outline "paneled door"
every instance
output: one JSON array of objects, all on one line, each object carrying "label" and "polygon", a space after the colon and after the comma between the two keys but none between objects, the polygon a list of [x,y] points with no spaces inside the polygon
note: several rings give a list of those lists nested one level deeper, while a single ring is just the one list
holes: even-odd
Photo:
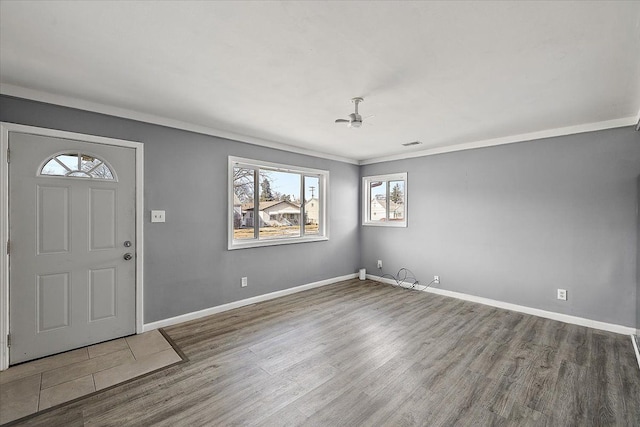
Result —
[{"label": "paneled door", "polygon": [[9,267],[10,365],[135,333],[135,280],[136,276],[135,249],[135,149],[15,132],[9,133],[9,232],[10,246]]}]

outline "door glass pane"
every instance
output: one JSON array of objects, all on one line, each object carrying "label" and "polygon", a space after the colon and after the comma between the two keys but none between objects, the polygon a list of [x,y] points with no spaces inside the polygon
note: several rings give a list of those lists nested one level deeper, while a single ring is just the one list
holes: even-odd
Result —
[{"label": "door glass pane", "polygon": [[110,169],[103,163],[101,163],[91,171],[91,176],[98,178],[109,180],[113,180],[114,178]]},{"label": "door glass pane", "polygon": [[243,239],[254,239],[253,207],[254,193],[254,169],[234,167],[234,184],[233,188],[234,194],[233,212],[234,230],[234,239],[238,240]]},{"label": "door glass pane", "polygon": [[82,154],[84,155],[81,155],[81,169],[84,171],[89,171],[103,163],[102,162],[102,161],[92,156],[86,155]]},{"label": "door glass pane", "polygon": [[319,184],[319,177],[315,176],[304,176],[305,196],[305,234],[319,234],[320,218],[320,214],[319,193],[320,189]]},{"label": "door glass pane", "polygon": [[70,170],[65,167],[58,162],[53,158],[46,163],[41,172],[42,175],[65,176]]},{"label": "door glass pane", "polygon": [[370,182],[368,190],[369,194],[369,221],[374,222],[382,222],[386,221],[386,181],[374,181]]},{"label": "door glass pane", "polygon": [[40,175],[58,176],[82,178],[88,178],[108,180],[115,180],[114,174],[108,166],[100,159],[89,155],[83,154],[68,153],[59,155],[47,161],[40,172]]},{"label": "door glass pane", "polygon": [[259,239],[265,239],[299,237],[301,233],[301,193],[300,189],[301,181],[301,174],[262,169],[260,175],[260,203],[258,215],[259,221]]},{"label": "door glass pane", "polygon": [[403,180],[397,181],[389,181],[389,221],[400,221],[404,220],[405,216],[405,184]]},{"label": "door glass pane", "polygon": [[77,154],[63,154],[56,157],[58,161],[59,161],[70,170],[73,171],[78,169],[78,159]]}]

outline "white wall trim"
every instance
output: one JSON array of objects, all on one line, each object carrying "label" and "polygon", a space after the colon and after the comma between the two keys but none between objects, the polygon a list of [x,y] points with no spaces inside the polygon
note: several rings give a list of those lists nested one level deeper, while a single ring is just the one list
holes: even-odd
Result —
[{"label": "white wall trim", "polygon": [[0,241],[2,248],[2,257],[0,264],[0,370],[8,369],[9,365],[9,351],[6,340],[9,330],[9,263],[6,251],[6,242],[9,236],[8,199],[8,166],[6,158],[10,132],[31,134],[130,148],[135,149],[136,163],[136,216],[135,220],[136,230],[136,332],[141,334],[143,327],[143,297],[144,279],[143,275],[144,257],[144,238],[143,234],[144,218],[144,147],[142,143],[44,128],[1,122],[0,127],[0,175],[2,179],[2,185],[0,189]]},{"label": "white wall trim", "polygon": [[[486,298],[438,288],[428,287],[422,285],[415,287],[415,289],[427,292],[495,307],[523,313],[576,325],[588,327],[621,334],[630,335],[635,333],[635,328],[621,325],[603,322],[565,314],[538,309]],[[394,285],[397,284],[392,280],[372,275],[366,275],[369,279]]]},{"label": "white wall trim", "polygon": [[9,331],[9,312],[8,308],[9,302],[9,263],[7,251],[7,243],[9,235],[8,222],[8,165],[7,161],[8,135],[9,129],[0,122],[0,232],[0,338],[0,370],[8,369],[9,363],[9,353],[7,339]]},{"label": "white wall trim", "polygon": [[302,148],[287,144],[213,128],[155,115],[83,100],[8,84],[0,84],[0,94],[42,102],[77,109],[125,118],[168,127],[237,141],[280,150],[358,165],[358,160],[327,153]]},{"label": "white wall trim", "polygon": [[342,281],[352,279],[358,277],[357,273],[346,275],[328,279],[310,283],[287,289],[253,297],[189,313],[149,323],[144,325],[144,332],[193,320],[245,306],[265,301],[292,294],[311,289],[328,285]]},{"label": "white wall trim", "polygon": [[144,220],[145,216],[144,205],[144,144],[136,142],[135,152],[136,172],[135,170],[136,188],[136,199],[135,203],[136,209],[135,226],[136,224],[136,333],[139,334],[143,332],[144,316]]},{"label": "white wall trim", "polygon": [[303,148],[287,144],[190,123],[155,115],[74,98],[4,83],[0,83],[0,94],[109,115],[193,132],[290,152],[358,165],[364,165],[446,153],[478,148],[494,146],[573,134],[628,126],[637,125],[640,119],[640,110],[637,117],[628,117],[609,120],[504,137],[475,141],[442,147],[359,160]]},{"label": "white wall trim", "polygon": [[390,161],[434,155],[479,148],[495,146],[528,141],[594,131],[636,125],[639,119],[634,117],[628,117],[611,120],[553,129],[523,134],[477,141],[464,143],[442,147],[380,157],[362,160],[358,163],[361,165],[365,165]]},{"label": "white wall trim", "polygon": [[396,281],[389,278],[383,277],[378,276],[366,273],[366,278],[370,280],[386,283],[395,286],[400,286],[405,288],[418,290],[422,291],[427,287],[423,285],[411,286],[411,284],[407,284],[399,285]]},{"label": "white wall trim", "polygon": [[640,350],[638,347],[638,339],[640,339],[640,337],[632,335],[631,334],[631,338],[633,345],[635,353],[638,363],[639,369],[640,367]]}]

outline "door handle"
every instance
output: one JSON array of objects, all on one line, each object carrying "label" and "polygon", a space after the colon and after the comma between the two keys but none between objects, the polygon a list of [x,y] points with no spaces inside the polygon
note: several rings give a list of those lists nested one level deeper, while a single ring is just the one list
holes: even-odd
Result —
[{"label": "door handle", "polygon": [[123,258],[125,258],[123,259],[128,261],[132,259],[132,254],[130,253],[125,253],[123,257]]}]

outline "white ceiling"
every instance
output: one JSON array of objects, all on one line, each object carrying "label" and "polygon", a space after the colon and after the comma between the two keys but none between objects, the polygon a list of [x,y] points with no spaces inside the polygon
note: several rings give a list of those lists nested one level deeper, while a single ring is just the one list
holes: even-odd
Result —
[{"label": "white ceiling", "polygon": [[[4,93],[82,102],[108,112],[133,117],[150,117],[155,121],[252,142],[283,144],[353,160],[379,159],[410,155],[417,150],[438,150],[526,139],[526,134],[540,135],[557,128],[586,129],[634,123],[640,109],[640,2],[278,2],[194,2],[4,1],[0,3],[0,80]],[[352,112],[351,97],[364,96],[359,113],[373,116],[360,130],[333,123]],[[407,149],[400,144],[417,140],[423,145]]]}]

